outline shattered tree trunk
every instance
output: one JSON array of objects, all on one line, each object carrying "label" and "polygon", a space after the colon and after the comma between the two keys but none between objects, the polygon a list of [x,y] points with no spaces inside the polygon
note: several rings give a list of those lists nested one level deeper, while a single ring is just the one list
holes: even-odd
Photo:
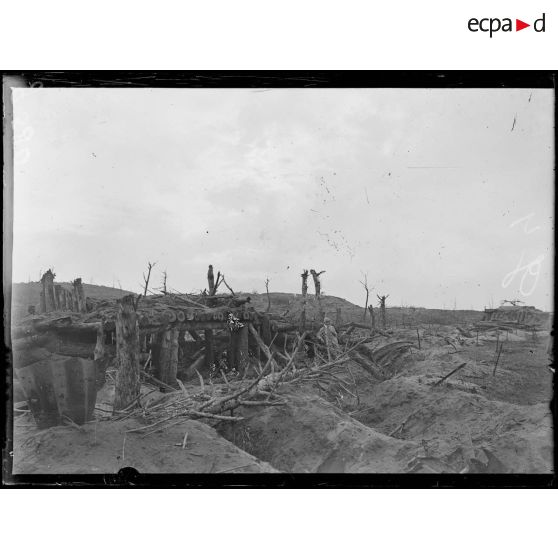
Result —
[{"label": "shattered tree trunk", "polygon": [[315,289],[315,297],[318,303],[319,321],[322,322],[325,316],[325,312],[323,311],[321,297],[321,283],[319,277],[322,274],[326,272],[324,271],[317,272],[311,268],[310,272],[313,278]]},{"label": "shattered tree trunk", "polygon": [[[214,338],[213,331],[208,329],[204,331],[205,337],[204,336],[205,350],[205,366],[209,369],[211,365],[215,363]],[[207,278],[208,282],[208,291],[210,296],[215,295],[216,291],[216,287],[214,274],[212,265],[209,265],[208,270]]]},{"label": "shattered tree trunk", "polygon": [[380,302],[380,310],[381,326],[384,331],[386,328],[386,300],[389,296],[390,295],[385,295],[381,296],[377,295],[377,297]]},{"label": "shattered tree trunk", "polygon": [[215,294],[215,280],[214,276],[213,267],[212,265],[209,265],[207,277],[208,281],[209,292],[209,296]]},{"label": "shattered tree trunk", "polygon": [[374,309],[373,305],[369,305],[368,308],[371,318],[371,331],[374,332],[375,330],[375,318]]},{"label": "shattered tree trunk", "polygon": [[119,301],[116,323],[116,333],[118,364],[118,370],[116,375],[114,409],[121,410],[129,406],[138,396],[140,392],[139,342],[139,330],[133,295],[127,295]]},{"label": "shattered tree trunk", "polygon": [[324,271],[319,272],[319,273],[312,269],[310,272],[312,275],[314,283],[315,289],[315,294],[316,298],[319,298],[321,294],[321,283],[319,277]]},{"label": "shattered tree trunk", "polygon": [[55,296],[54,285],[53,283],[54,279],[54,275],[50,269],[41,277],[42,289],[41,310],[45,312],[50,312],[56,309]]}]

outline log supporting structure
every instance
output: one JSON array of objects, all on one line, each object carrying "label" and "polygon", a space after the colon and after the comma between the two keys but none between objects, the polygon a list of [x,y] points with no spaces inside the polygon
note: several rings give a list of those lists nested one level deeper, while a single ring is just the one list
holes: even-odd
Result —
[{"label": "log supporting structure", "polygon": [[116,375],[114,409],[123,410],[133,403],[139,395],[140,391],[139,340],[139,330],[134,295],[128,295],[119,300],[116,321],[116,334],[117,348],[118,370]]},{"label": "log supporting structure", "polygon": [[250,304],[250,297],[237,296],[230,288],[232,294],[216,294],[217,287],[224,282],[224,277],[210,269],[207,278],[209,291],[200,295],[172,294],[142,296],[128,295],[117,301],[86,299],[81,278],[74,279],[69,290],[62,284],[54,285],[54,273],[50,270],[44,274],[42,282],[40,313],[30,314],[12,328],[13,345],[22,348],[37,346],[43,347],[50,353],[79,357],[93,361],[99,386],[104,381],[106,369],[113,359],[117,368],[115,410],[122,410],[131,404],[138,395],[142,368],[165,386],[178,388],[177,379],[192,373],[207,374],[223,363],[224,351],[228,354],[228,365],[244,375],[251,368],[272,359],[273,366],[278,365],[289,342],[288,335],[300,329],[300,324],[293,324],[277,314],[256,312]]}]

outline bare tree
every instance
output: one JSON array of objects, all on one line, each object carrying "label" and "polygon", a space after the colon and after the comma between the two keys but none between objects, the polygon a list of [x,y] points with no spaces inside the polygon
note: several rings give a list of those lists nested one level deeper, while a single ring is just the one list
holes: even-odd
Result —
[{"label": "bare tree", "polygon": [[364,281],[361,280],[360,282],[363,286],[365,290],[366,294],[366,298],[364,307],[363,320],[366,321],[366,312],[368,307],[369,295],[369,287],[367,283],[367,275],[365,272],[364,277]]},{"label": "bare tree", "polygon": [[144,291],[143,296],[145,297],[147,294],[150,277],[152,268],[156,265],[156,262],[152,263],[148,261],[148,269],[147,278],[144,272],[144,275],[143,273],[144,285]]},{"label": "bare tree", "polygon": [[265,311],[270,312],[271,308],[271,301],[269,291],[269,278],[266,278],[265,284],[267,297],[268,303],[267,310]]},{"label": "bare tree", "polygon": [[165,296],[167,293],[167,271],[165,270],[162,275],[163,277],[163,285],[161,290]]},{"label": "bare tree", "polygon": [[308,287],[308,277],[309,273],[307,269],[303,269],[303,273],[301,274],[302,282],[302,303],[301,318],[300,316],[301,322],[301,328],[304,330],[306,326],[306,310]]}]

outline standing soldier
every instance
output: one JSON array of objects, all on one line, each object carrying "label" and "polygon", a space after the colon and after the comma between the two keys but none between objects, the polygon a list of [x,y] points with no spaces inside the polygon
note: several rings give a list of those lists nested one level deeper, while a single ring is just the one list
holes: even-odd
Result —
[{"label": "standing soldier", "polygon": [[338,340],[337,333],[334,327],[331,322],[329,317],[324,318],[324,323],[322,327],[319,331],[317,335],[318,339],[324,343],[327,350],[328,360],[330,360],[337,357],[339,353],[339,345]]}]

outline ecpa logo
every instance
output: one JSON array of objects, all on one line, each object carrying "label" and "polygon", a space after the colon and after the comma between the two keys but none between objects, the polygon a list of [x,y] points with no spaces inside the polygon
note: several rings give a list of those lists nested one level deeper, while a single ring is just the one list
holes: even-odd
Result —
[{"label": "ecpa logo", "polygon": [[[488,32],[491,39],[495,32],[510,32],[514,31],[512,22],[512,18],[484,18],[480,19],[472,18],[468,22],[468,29],[472,32]],[[545,32],[545,12],[542,16],[534,21],[532,26],[535,32]],[[515,19],[515,32],[520,31],[531,26],[532,25],[519,19]]]}]

